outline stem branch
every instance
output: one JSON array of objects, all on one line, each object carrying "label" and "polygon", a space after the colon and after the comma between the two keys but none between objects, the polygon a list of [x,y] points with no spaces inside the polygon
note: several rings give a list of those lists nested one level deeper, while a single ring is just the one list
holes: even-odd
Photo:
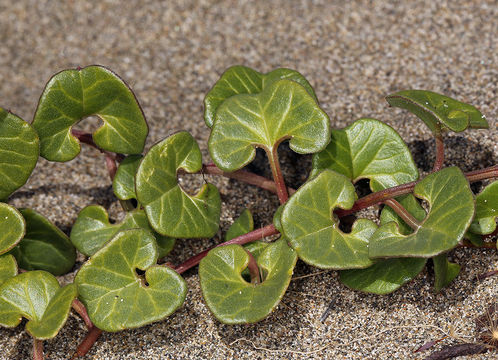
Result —
[{"label": "stem branch", "polygon": [[38,340],[40,339],[33,338],[33,360],[42,360],[44,359],[43,348],[43,340]]},{"label": "stem branch", "polygon": [[399,216],[403,219],[405,223],[411,227],[415,231],[419,229],[421,225],[420,224],[416,218],[411,215],[404,206],[397,201],[398,200],[393,199],[389,199],[384,202],[384,203],[393,209],[396,213]]},{"label": "stem branch", "polygon": [[85,307],[78,299],[74,299],[72,303],[72,308],[78,313],[85,323],[89,331],[90,329],[94,327],[94,325],[90,319]]},{"label": "stem branch", "polygon": [[258,265],[254,257],[250,251],[246,250],[246,254],[247,253],[249,257],[248,268],[250,275],[252,284],[258,284],[262,281]]},{"label": "stem branch", "polygon": [[79,357],[85,356],[95,343],[103,332],[102,330],[94,326],[87,334],[83,341],[82,341],[78,347],[76,352],[71,359],[75,359]]},{"label": "stem branch", "polygon": [[437,125],[435,136],[436,148],[436,157],[432,172],[436,172],[440,170],[441,169],[444,162],[444,142],[441,131],[440,125]]},{"label": "stem branch", "polygon": [[267,153],[271,168],[277,192],[278,197],[281,204],[283,204],[287,201],[289,196],[288,193],[280,166],[279,162],[277,148],[278,144],[273,147],[272,151],[267,151]]}]

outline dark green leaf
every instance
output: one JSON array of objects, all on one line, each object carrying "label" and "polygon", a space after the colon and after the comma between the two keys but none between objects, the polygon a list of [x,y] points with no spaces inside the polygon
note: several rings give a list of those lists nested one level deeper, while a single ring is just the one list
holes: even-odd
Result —
[{"label": "dark green leaf", "polygon": [[14,257],[9,254],[5,254],[0,256],[0,285],[5,281],[10,278],[15,276],[18,272],[17,264]]},{"label": "dark green leaf", "polygon": [[244,209],[240,215],[229,228],[225,236],[225,241],[229,241],[236,237],[243,235],[253,230],[254,226],[252,214],[249,209]]},{"label": "dark green leaf", "polygon": [[141,155],[130,155],[123,160],[120,164],[116,172],[115,176],[113,180],[113,189],[114,193],[118,199],[123,200],[136,199],[135,188],[135,175],[137,171],[138,167],[143,156]]},{"label": "dark green leaf", "polygon": [[436,292],[438,292],[444,287],[448,286],[456,277],[459,273],[460,269],[460,264],[452,263],[447,260],[446,254],[442,254],[433,258],[434,267],[435,281],[434,287]]},{"label": "dark green leaf", "polygon": [[26,225],[23,217],[16,208],[4,203],[0,203],[0,255],[6,253],[17,245],[21,240],[25,234],[25,229]]},{"label": "dark green leaf", "polygon": [[496,228],[496,219],[498,216],[498,181],[494,181],[494,182],[485,187],[485,188],[476,198],[476,212],[474,220],[469,229],[472,233],[484,235],[493,233]]}]

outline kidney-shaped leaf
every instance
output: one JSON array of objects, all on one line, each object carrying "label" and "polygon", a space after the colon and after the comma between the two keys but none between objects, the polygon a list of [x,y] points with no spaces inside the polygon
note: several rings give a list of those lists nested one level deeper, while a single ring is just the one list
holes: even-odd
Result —
[{"label": "kidney-shaped leaf", "polygon": [[29,320],[26,326],[26,330],[34,337],[38,339],[49,339],[54,337],[65,323],[71,308],[71,304],[77,295],[76,287],[73,283],[61,288],[56,278],[52,275],[44,271],[30,271],[11,278],[5,281],[0,287],[0,325],[8,327],[14,327],[18,325],[23,317]]},{"label": "kidney-shaped leaf", "polygon": [[9,254],[5,254],[0,256],[0,284],[1,284],[8,279],[17,275],[18,271],[17,264],[14,257]]},{"label": "kidney-shaped leaf", "polygon": [[71,127],[84,118],[95,115],[103,120],[103,125],[93,133],[93,139],[100,148],[109,151],[128,154],[138,154],[142,152],[148,132],[148,127],[141,109],[132,91],[116,74],[101,66],[89,66],[82,69],[65,70],[53,76],[47,84],[41,96],[32,124],[40,137],[41,147],[41,155],[50,161],[68,161],[74,158],[80,151],[80,145],[78,141],[71,133]]},{"label": "kidney-shaped leaf", "polygon": [[23,217],[19,211],[15,208],[9,205],[4,203],[0,203],[0,255],[7,252],[17,245],[21,240],[25,234],[25,221]]},{"label": "kidney-shaped leaf", "polygon": [[141,155],[130,155],[123,160],[120,164],[116,172],[115,176],[113,180],[113,189],[114,193],[118,199],[123,200],[136,199],[135,188],[135,175],[137,171],[138,167],[143,156]]},{"label": "kidney-shaped leaf", "polygon": [[407,110],[419,117],[433,132],[437,132],[439,127],[448,129],[457,132],[461,132],[469,127],[476,128],[488,128],[489,126],[485,118],[475,107],[440,94],[424,90],[404,90],[388,96],[385,98],[391,106],[399,107]]},{"label": "kidney-shaped leaf", "polygon": [[435,279],[434,287],[436,292],[438,292],[444,287],[448,286],[456,277],[460,271],[460,265],[452,262],[448,261],[446,254],[441,254],[433,258]]},{"label": "kidney-shaped leaf", "polygon": [[0,175],[3,179],[0,183],[0,200],[5,199],[13,192],[23,185],[24,185],[32,172],[37,162],[39,154],[39,142],[38,137],[34,129],[27,123],[15,115],[0,108]]},{"label": "kidney-shaped leaf", "polygon": [[207,305],[217,319],[222,322],[229,324],[252,323],[262,320],[276,307],[283,296],[289,284],[297,258],[296,254],[286,243],[285,239],[280,239],[266,247],[256,260],[260,268],[266,276],[261,284],[254,284],[247,282],[242,276],[243,270],[248,266],[249,256],[241,245],[230,245],[218,247],[210,251],[206,257],[201,260],[199,267],[199,273],[202,292]]},{"label": "kidney-shaped leaf", "polygon": [[177,170],[182,169],[188,172],[194,173],[200,170],[202,166],[201,152],[195,139],[188,132],[180,132],[163,140],[152,147],[141,162],[136,175],[136,191],[137,199],[143,206],[152,227],[161,234],[179,238],[211,237],[218,231],[221,205],[220,195],[216,187],[211,184],[205,184],[196,196],[190,196],[179,186],[177,178]]},{"label": "kidney-shaped leaf", "polygon": [[310,95],[316,100],[315,94],[310,84],[301,74],[294,70],[283,68],[276,69],[268,73],[264,74],[244,66],[237,65],[227,69],[213,87],[207,94],[204,100],[205,109],[204,116],[207,126],[211,128],[215,120],[215,114],[217,109],[221,104],[225,100],[232,96],[240,94],[256,94],[261,92],[265,87],[269,86],[274,82],[283,79],[291,80],[296,82],[303,86]]},{"label": "kidney-shaped leaf", "polygon": [[272,157],[279,144],[286,139],[290,139],[289,145],[292,150],[301,154],[308,154],[322,150],[330,140],[330,128],[328,116],[320,108],[316,102],[302,86],[293,81],[287,80],[279,80],[267,87],[259,94],[243,94],[231,97],[222,103],[217,110],[208,145],[211,156],[217,166],[226,171],[234,171],[241,168],[250,162],[254,158],[256,151],[255,147],[263,148]]},{"label": "kidney-shaped leaf", "polygon": [[16,247],[12,249],[11,254],[15,256],[20,268],[27,270],[45,270],[57,276],[67,273],[74,266],[76,257],[76,252],[74,247],[68,237],[59,229],[42,215],[31,209],[21,209],[20,211],[26,222],[26,233],[24,237]]},{"label": "kidney-shaped leaf", "polygon": [[281,223],[283,231],[290,244],[296,251],[300,259],[314,266],[326,269],[337,269],[364,268],[370,266],[372,262],[368,256],[368,244],[370,236],[374,233],[377,227],[371,220],[361,219],[354,223],[351,233],[345,233],[340,230],[338,222],[333,213],[335,208],[350,209],[356,199],[356,195],[354,187],[348,178],[331,170],[324,170],[320,174],[300,188],[288,201],[285,205],[281,217]]},{"label": "kidney-shaped leaf", "polygon": [[469,229],[472,233],[484,235],[493,233],[496,228],[496,219],[498,216],[498,181],[494,181],[494,182],[485,187],[485,188],[476,198],[476,212],[474,220]]},{"label": "kidney-shaped leaf", "polygon": [[450,167],[429,175],[414,187],[414,195],[427,201],[430,206],[429,212],[416,231],[408,235],[403,235],[395,222],[390,222],[379,227],[370,239],[369,254],[372,258],[383,257],[432,257],[455,247],[461,239],[469,226],[474,215],[474,200],[468,182],[462,172],[457,167]]},{"label": "kidney-shaped leaf", "polygon": [[[156,265],[158,257],[157,247],[154,237],[151,232],[143,229],[131,229],[119,232],[105,247],[100,250],[83,265],[76,276],[75,280],[81,300],[84,304],[93,323],[99,328],[106,331],[113,332],[129,328],[136,328],[163,319],[175,311],[184,301],[187,290],[186,284],[182,277],[170,268]],[[143,279],[137,273],[137,268],[146,272]]]},{"label": "kidney-shaped leaf", "polygon": [[[106,211],[102,206],[93,205],[85,208],[79,213],[76,221],[71,230],[70,238],[75,247],[84,255],[91,256],[104,246],[114,235],[120,231],[135,228],[140,228],[152,231],[144,211],[139,209],[126,213],[125,218],[119,223],[111,224]],[[159,258],[166,256],[174,246],[175,240],[172,238],[154,233],[158,247],[158,252]]]}]

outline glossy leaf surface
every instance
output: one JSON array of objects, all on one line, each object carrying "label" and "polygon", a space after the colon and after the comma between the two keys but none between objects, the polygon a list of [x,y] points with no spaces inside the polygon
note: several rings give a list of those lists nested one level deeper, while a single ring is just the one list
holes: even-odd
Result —
[{"label": "glossy leaf surface", "polygon": [[284,233],[290,244],[296,251],[300,259],[311,265],[326,269],[366,268],[373,263],[368,256],[368,240],[375,231],[377,227],[372,221],[364,219],[357,220],[354,224],[351,233],[345,233],[340,230],[338,220],[332,215],[335,208],[350,209],[357,198],[354,187],[348,178],[331,170],[325,170],[300,188],[286,203],[281,216],[281,223]]},{"label": "glossy leaf surface", "polygon": [[210,251],[206,257],[201,260],[199,267],[199,274],[203,296],[210,310],[219,321],[229,324],[253,323],[263,319],[276,307],[283,296],[289,284],[297,258],[295,251],[288,247],[284,238],[269,245],[256,259],[260,268],[266,276],[261,284],[251,284],[242,278],[242,272],[248,265],[249,257],[246,251],[239,245],[230,245],[218,247]]},{"label": "glossy leaf surface", "polygon": [[261,92],[264,88],[269,86],[276,81],[283,79],[292,80],[303,86],[310,95],[316,100],[316,96],[309,82],[298,72],[290,69],[282,68],[277,69],[265,74],[259,72],[244,66],[233,66],[226,70],[206,96],[204,100],[204,105],[205,109],[204,114],[206,125],[211,128],[215,120],[215,114],[217,109],[223,101],[233,96],[240,94],[256,94]]},{"label": "glossy leaf surface", "polygon": [[82,69],[65,70],[53,76],[47,84],[41,96],[32,124],[39,136],[41,145],[40,152],[42,156],[51,161],[68,161],[77,156],[80,150],[80,143],[71,133],[71,127],[83,119],[90,116],[97,116],[103,120],[103,125],[93,133],[93,140],[101,148],[108,151],[127,154],[138,154],[142,152],[148,132],[148,127],[141,109],[132,91],[116,74],[101,66],[89,66]]},{"label": "glossy leaf surface", "polygon": [[263,148],[268,153],[272,154],[283,140],[290,139],[289,145],[292,150],[301,154],[307,154],[317,152],[323,149],[330,140],[330,131],[329,118],[320,108],[315,101],[302,86],[293,81],[287,80],[280,80],[264,88],[261,93],[252,95],[244,94],[232,97],[223,102],[217,110],[215,120],[208,143],[211,156],[215,164],[220,168],[226,171],[234,171],[241,168],[254,159],[257,147]]},{"label": "glossy leaf surface", "polygon": [[[120,232],[103,248],[88,260],[81,268],[75,278],[81,300],[86,307],[92,322],[100,329],[111,332],[138,327],[163,319],[175,311],[184,301],[187,290],[186,284],[182,277],[170,268],[156,265],[158,255],[156,242],[151,232],[141,229],[132,229]],[[143,279],[137,273],[137,268],[146,272]]]},{"label": "glossy leaf surface", "polygon": [[137,171],[138,167],[143,156],[141,155],[130,155],[123,160],[120,164],[116,172],[115,176],[113,180],[113,189],[114,193],[118,199],[123,200],[136,199],[135,188],[135,175]]},{"label": "glossy leaf surface", "polygon": [[25,184],[33,170],[37,162],[39,154],[39,142],[38,137],[34,129],[27,123],[15,115],[0,108],[0,175],[2,179],[0,183],[0,199],[5,199],[13,192]]},{"label": "glossy leaf surface", "polygon": [[27,270],[45,270],[57,276],[69,272],[75,263],[76,256],[76,252],[74,247],[67,236],[47,219],[42,215],[31,209],[21,209],[20,211],[26,222],[26,233],[24,237],[21,241],[10,253],[15,256],[20,268]]},{"label": "glossy leaf surface", "polygon": [[498,216],[498,181],[494,181],[494,182],[485,187],[485,188],[476,198],[476,212],[474,220],[469,229],[471,232],[484,235],[493,233],[496,228],[496,219]]},{"label": "glossy leaf surface", "polygon": [[447,251],[456,246],[471,223],[474,213],[474,205],[473,196],[468,183],[462,172],[457,167],[450,167],[429,175],[416,185],[414,189],[414,195],[427,201],[431,208],[426,218],[422,221],[419,229],[410,235],[402,235],[396,223],[392,222],[382,225],[370,239],[369,254],[372,258],[383,257],[431,257]]},{"label": "glossy leaf surface", "polygon": [[65,323],[68,316],[72,301],[76,298],[77,294],[75,284],[70,284],[61,288],[56,278],[52,275],[44,271],[31,271],[16,276],[5,281],[0,287],[0,325],[8,327],[14,327],[18,325],[23,317],[29,320],[26,326],[26,329],[30,335],[38,339],[49,339],[54,337]]},{"label": "glossy leaf surface", "polygon": [[18,244],[21,240],[25,234],[25,221],[23,217],[19,211],[15,208],[9,205],[4,203],[0,203],[0,255],[7,252]]},{"label": "glossy leaf surface", "polygon": [[237,219],[233,223],[230,227],[225,235],[225,241],[229,241],[236,237],[243,235],[253,230],[254,226],[252,214],[249,209],[244,209]]},{"label": "glossy leaf surface", "polygon": [[158,233],[179,238],[188,238],[211,237],[218,231],[221,205],[220,195],[216,187],[211,184],[205,184],[195,196],[189,195],[178,185],[177,172],[180,168],[191,173],[198,172],[202,166],[201,152],[195,139],[188,132],[180,132],[167,138],[153,146],[141,162],[136,175],[136,189],[137,199],[143,206],[151,225]]},{"label": "glossy leaf surface", "polygon": [[0,285],[5,281],[10,278],[15,276],[18,272],[17,264],[14,257],[9,254],[5,254],[0,256]]},{"label": "glossy leaf surface", "polygon": [[484,116],[473,106],[461,102],[449,97],[429,91],[423,90],[404,90],[386,97],[386,99],[391,106],[399,107],[407,110],[414,114],[426,123],[426,124],[433,132],[437,132],[438,126],[457,132],[463,131],[469,127],[476,128],[488,128],[489,126]]},{"label": "glossy leaf surface", "polygon": [[438,292],[444,287],[448,286],[456,277],[460,271],[460,265],[451,262],[447,260],[446,254],[442,254],[433,258],[435,279],[434,287],[436,292]]},{"label": "glossy leaf surface", "polygon": [[[152,231],[144,211],[139,209],[126,213],[125,218],[119,223],[111,224],[108,217],[106,210],[100,206],[93,205],[85,208],[80,212],[76,221],[72,228],[70,238],[75,247],[83,254],[87,256],[91,256],[104,246],[112,237],[120,231],[135,228],[140,228]],[[174,246],[175,239],[165,236],[153,232],[158,248],[159,259],[166,256]]]}]

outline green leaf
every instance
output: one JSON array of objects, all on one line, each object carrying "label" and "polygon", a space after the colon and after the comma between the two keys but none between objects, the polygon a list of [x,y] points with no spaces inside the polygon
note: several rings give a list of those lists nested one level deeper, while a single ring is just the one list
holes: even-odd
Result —
[{"label": "green leaf", "polygon": [[281,216],[281,224],[285,235],[289,240],[290,246],[295,249],[300,259],[307,263],[320,268],[332,269],[364,268],[373,264],[368,255],[368,240],[375,231],[377,227],[372,221],[364,219],[357,220],[353,225],[351,233],[343,233],[339,228],[339,224],[332,212],[337,208],[350,209],[357,198],[354,187],[348,178],[331,170],[325,170],[302,186],[286,203]]},{"label": "green leaf", "polygon": [[0,199],[5,199],[13,192],[25,184],[33,170],[37,162],[39,154],[39,139],[34,129],[27,123],[15,115],[0,108],[0,176],[4,179],[0,183]]},{"label": "green leaf", "polygon": [[75,263],[76,256],[76,252],[74,247],[66,235],[42,215],[31,209],[19,209],[26,222],[26,235],[16,247],[12,249],[11,254],[15,256],[20,268],[27,270],[45,270],[57,276],[69,272]]},{"label": "green leaf", "polygon": [[135,175],[137,171],[138,167],[143,156],[141,155],[130,155],[123,160],[120,164],[116,172],[115,176],[113,180],[113,189],[114,193],[118,199],[123,200],[136,199],[135,188]]},{"label": "green leaf", "polygon": [[93,133],[93,140],[101,148],[108,151],[127,154],[138,154],[142,152],[148,132],[148,127],[141,109],[132,91],[116,74],[101,66],[89,66],[82,69],[65,70],[53,76],[47,84],[41,96],[32,124],[40,137],[41,147],[41,156],[52,161],[68,161],[77,156],[80,151],[79,141],[71,133],[71,127],[84,118],[95,115],[103,120],[103,125]]},{"label": "green leaf", "polygon": [[0,285],[5,281],[10,278],[16,276],[18,272],[17,264],[14,257],[10,254],[0,255]]},{"label": "green leaf", "polygon": [[408,148],[396,131],[389,126],[375,119],[360,119],[344,129],[340,130],[332,130],[331,141],[323,151],[313,155],[311,177],[315,176],[324,169],[333,170],[350,178],[354,183],[363,178],[370,179],[370,186],[373,191],[377,191],[409,182],[418,179],[418,172]]},{"label": "green leaf", "polygon": [[152,146],[140,164],[136,176],[136,189],[137,199],[143,206],[151,225],[158,233],[179,238],[188,238],[211,237],[218,231],[221,205],[220,195],[216,187],[211,184],[205,184],[196,196],[190,196],[178,185],[177,172],[181,169],[193,173],[200,171],[202,167],[201,153],[198,145],[194,138],[187,132],[179,132]]},{"label": "green leaf", "polygon": [[61,288],[56,278],[49,273],[42,271],[30,271],[11,278],[5,281],[0,287],[0,325],[7,327],[14,327],[18,325],[23,317],[29,320],[26,326],[26,329],[30,335],[38,339],[49,339],[55,337],[66,321],[70,310],[72,301],[76,298],[77,294],[75,284],[70,284]]},{"label": "green leaf", "polygon": [[426,123],[432,132],[437,132],[439,127],[451,130],[457,132],[463,131],[469,127],[476,128],[488,128],[489,126],[484,116],[474,107],[443,95],[429,91],[423,90],[404,90],[386,97],[386,99],[391,106],[403,108],[414,114]]},{"label": "green leaf", "polygon": [[438,292],[444,287],[448,286],[456,277],[460,271],[460,264],[452,263],[447,260],[446,254],[442,254],[433,258],[434,267],[435,281],[434,287],[436,292]]},{"label": "green leaf", "polygon": [[201,260],[199,267],[199,273],[202,292],[207,305],[217,319],[222,322],[229,324],[252,323],[262,320],[277,306],[284,294],[290,282],[293,270],[297,260],[295,252],[287,246],[285,239],[281,239],[269,245],[256,259],[260,268],[266,276],[261,284],[252,284],[244,280],[241,274],[248,264],[249,257],[245,250],[239,245],[230,245],[218,247],[210,251],[206,257]]},{"label": "green leaf", "polygon": [[282,233],[283,232],[282,227],[281,221],[281,217],[284,207],[285,204],[283,204],[279,206],[275,212],[273,218],[273,224],[278,231]]},{"label": "green leaf", "polygon": [[402,235],[396,223],[392,222],[380,226],[370,239],[369,254],[371,258],[386,257],[431,257],[447,251],[456,246],[463,236],[470,224],[474,215],[474,200],[468,182],[462,172],[457,167],[450,167],[429,175],[414,187],[414,195],[427,201],[431,207],[429,212],[418,230],[409,235]]},{"label": "green leaf", "polygon": [[234,171],[241,168],[253,160],[257,147],[263,148],[268,154],[272,156],[281,142],[286,139],[290,139],[289,145],[292,150],[301,154],[307,154],[317,152],[323,149],[330,140],[330,128],[328,116],[320,108],[315,101],[302,86],[293,81],[287,80],[279,80],[264,88],[260,94],[243,94],[232,97],[226,100],[217,108],[215,120],[208,143],[211,156],[215,164],[220,168],[226,171]]},{"label": "green leaf", "polygon": [[0,255],[6,253],[17,245],[21,240],[25,234],[25,229],[26,225],[23,217],[16,208],[4,203],[0,203]]},{"label": "green leaf", "polygon": [[[105,331],[113,332],[129,328],[135,328],[164,319],[182,305],[186,296],[187,286],[183,278],[170,268],[156,265],[158,257],[157,247],[154,237],[151,232],[143,229],[132,229],[119,232],[105,247],[100,250],[83,265],[77,274],[75,280],[81,300],[86,307],[91,320],[99,328]],[[137,274],[136,269],[145,271],[144,280]]]},{"label": "green leaf", "polygon": [[245,234],[253,230],[254,226],[252,214],[249,209],[244,209],[240,215],[233,223],[228,230],[225,236],[225,241],[233,240],[232,239]]},{"label": "green leaf", "polygon": [[[71,230],[70,238],[75,247],[83,254],[87,256],[92,256],[108,242],[119,231],[136,228],[140,228],[152,231],[144,211],[139,209],[126,213],[125,218],[119,223],[111,224],[106,211],[102,206],[93,205],[85,208],[80,212],[76,221]],[[153,232],[158,246],[159,259],[166,256],[174,246],[175,239],[165,236]]]},{"label": "green leaf", "polygon": [[265,88],[277,81],[283,79],[292,80],[303,86],[310,95],[317,101],[314,91],[308,81],[298,72],[290,69],[282,68],[277,69],[265,74],[259,72],[244,66],[233,66],[226,70],[206,96],[204,100],[205,109],[204,116],[207,126],[211,128],[215,120],[215,114],[218,107],[228,98],[240,94],[256,94],[261,92]]},{"label": "green leaf", "polygon": [[484,235],[493,233],[496,228],[496,219],[498,216],[498,181],[494,181],[494,182],[485,187],[485,188],[476,198],[476,212],[474,220],[469,229],[472,233]]}]

